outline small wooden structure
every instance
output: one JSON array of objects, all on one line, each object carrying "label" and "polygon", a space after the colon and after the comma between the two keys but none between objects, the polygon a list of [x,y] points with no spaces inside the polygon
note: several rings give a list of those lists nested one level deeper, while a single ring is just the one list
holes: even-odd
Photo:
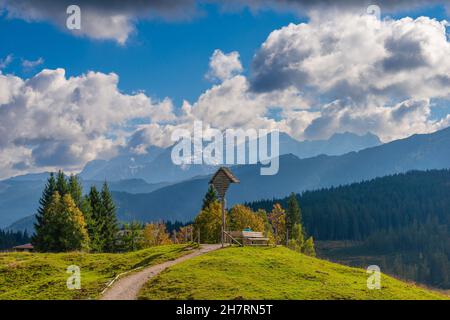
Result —
[{"label": "small wooden structure", "polygon": [[222,247],[224,247],[226,233],[226,229],[225,222],[226,224],[225,213],[225,209],[226,205],[225,194],[228,188],[231,183],[238,183],[240,182],[232,173],[227,167],[220,167],[216,173],[214,174],[209,183],[214,187],[218,194],[221,200],[222,206],[222,224],[221,237]]},{"label": "small wooden structure", "polygon": [[240,182],[232,173],[229,168],[225,167],[220,167],[216,173],[214,174],[209,183],[213,185],[218,194],[221,199],[223,199],[228,188],[231,183],[238,183]]},{"label": "small wooden structure", "polygon": [[229,231],[229,236],[233,238],[242,244],[243,246],[248,245],[254,246],[261,245],[268,245],[269,238],[265,237],[264,236],[262,232],[246,231],[231,231],[230,233]]},{"label": "small wooden structure", "polygon": [[34,249],[33,245],[30,243],[26,244],[13,247],[13,251],[20,252],[32,252]]}]

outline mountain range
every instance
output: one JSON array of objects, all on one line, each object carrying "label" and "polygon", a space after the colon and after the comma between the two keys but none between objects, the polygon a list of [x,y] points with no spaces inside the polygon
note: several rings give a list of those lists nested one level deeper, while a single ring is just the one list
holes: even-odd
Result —
[{"label": "mountain range", "polygon": [[[278,174],[273,176],[260,176],[260,164],[231,167],[233,171],[242,182],[238,185],[233,185],[227,195],[228,205],[266,198],[281,197],[290,193],[340,185],[411,170],[420,170],[450,168],[450,128],[429,134],[422,134],[380,145],[378,139],[371,134],[362,137],[376,146],[339,155],[331,155],[341,150],[333,145],[345,145],[346,139],[352,138],[352,134],[336,135],[330,139],[314,143],[297,141],[284,134],[280,135],[281,154],[291,150],[295,154],[285,154],[280,157],[280,169]],[[140,192],[139,188],[131,188],[134,183],[127,180],[128,187],[111,187],[118,209],[119,218],[126,221],[133,220],[152,221],[161,219],[186,221],[192,219],[200,208],[202,197],[207,188],[211,171],[209,167],[205,175],[194,171],[178,179],[182,180],[186,177],[193,176],[183,181],[174,180],[163,185],[156,185],[140,180],[142,184],[146,182],[151,190]],[[21,215],[16,211],[13,215],[15,219],[26,217],[36,206],[40,191],[37,185],[34,190],[34,199],[23,192],[6,201],[0,201],[0,210],[3,221],[5,212],[21,202],[29,202],[28,210],[21,210]],[[141,168],[149,168],[155,165],[155,160],[161,157],[168,150],[159,150],[160,154]],[[0,192],[5,193],[5,180],[0,185]],[[328,145],[329,150],[322,150],[320,146]],[[107,161],[108,165],[115,163],[118,159]],[[89,171],[85,168],[82,173],[82,178]],[[302,159],[298,156],[306,157],[310,155],[316,156]],[[329,155],[322,154],[316,155],[327,151]],[[86,166],[92,168],[92,163]],[[119,185],[124,185],[119,179]]]},{"label": "mountain range", "polygon": [[[321,155],[305,159],[301,159],[291,154],[280,156],[280,168],[278,174],[271,176],[260,176],[260,164],[252,165],[236,166],[231,169],[242,183],[230,186],[227,196],[228,206],[239,203],[261,199],[267,199],[286,196],[291,192],[301,193],[302,191],[342,185],[406,171],[450,168],[450,128],[430,134],[414,135],[410,137],[367,149],[338,156]],[[126,220],[134,220],[149,221],[161,219],[178,220],[186,221],[192,219],[201,207],[202,196],[206,192],[210,175],[181,182],[164,187],[147,194],[131,194],[124,192],[115,192],[114,197],[118,204],[120,218]]]},{"label": "mountain range", "polygon": [[[215,166],[197,165],[178,166],[173,164],[171,158],[171,148],[149,147],[146,154],[136,154],[122,149],[119,155],[109,160],[95,160],[88,163],[80,174],[86,192],[91,184],[99,186],[103,181],[108,181],[112,191],[117,191],[116,197],[121,197],[121,192],[132,193],[147,193],[172,183],[176,183],[196,177],[211,174],[216,168]],[[43,173],[23,175],[0,181],[0,228],[6,226],[19,219],[26,224],[31,225],[30,219],[21,219],[32,214],[36,210],[41,192],[49,173]],[[280,153],[284,154],[292,152],[300,157],[306,157],[319,154],[340,154],[380,144],[378,137],[369,133],[363,136],[350,133],[335,134],[329,140],[306,141],[300,142],[283,133],[280,133]],[[14,229],[19,225],[23,228],[21,223],[13,225]]]},{"label": "mountain range", "polygon": [[[174,164],[171,158],[172,146],[167,148],[150,147],[145,154],[137,154],[127,151],[122,151],[120,155],[109,160],[95,160],[87,163],[79,176],[86,180],[113,181],[137,178],[142,179],[150,183],[171,182],[171,183],[189,179],[193,177],[212,173],[216,168],[216,166],[206,165],[186,165],[180,166]],[[300,141],[294,139],[285,133],[280,133],[279,138],[279,143],[280,155],[291,153],[300,158],[307,158],[321,154],[334,155],[340,155],[348,152],[361,150],[365,148],[376,146],[382,144],[378,137],[370,133],[361,136],[351,133],[346,132],[335,134],[326,140]],[[248,140],[245,147],[246,153],[248,155]],[[225,148],[223,153],[226,154]]]}]

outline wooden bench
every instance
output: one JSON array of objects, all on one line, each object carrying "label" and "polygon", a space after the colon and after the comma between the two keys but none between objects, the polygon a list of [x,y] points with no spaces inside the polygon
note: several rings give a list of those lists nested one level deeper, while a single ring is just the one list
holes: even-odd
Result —
[{"label": "wooden bench", "polygon": [[253,246],[260,245],[268,245],[269,238],[265,237],[264,236],[262,232],[246,231],[230,231],[229,234],[231,237],[237,240],[243,245],[249,245]]}]

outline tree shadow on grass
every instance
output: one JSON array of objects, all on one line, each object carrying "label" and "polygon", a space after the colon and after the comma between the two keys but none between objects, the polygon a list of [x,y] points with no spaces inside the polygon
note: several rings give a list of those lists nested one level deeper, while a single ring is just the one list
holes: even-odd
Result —
[{"label": "tree shadow on grass", "polygon": [[[150,265],[151,263],[152,262],[161,258],[159,263],[161,263],[179,258],[182,255],[178,254],[184,251],[188,251],[194,249],[191,247],[182,247],[167,253],[160,253],[154,254],[133,265],[133,269]],[[162,258],[167,255],[169,255],[168,259],[167,259]]]}]

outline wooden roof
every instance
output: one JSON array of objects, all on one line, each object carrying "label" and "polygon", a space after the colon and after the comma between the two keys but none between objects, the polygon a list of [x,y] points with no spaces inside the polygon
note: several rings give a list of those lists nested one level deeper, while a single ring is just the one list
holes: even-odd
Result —
[{"label": "wooden roof", "polygon": [[13,247],[13,249],[32,249],[34,248],[32,244],[30,243],[26,244],[20,245]]},{"label": "wooden roof", "polygon": [[240,181],[234,176],[229,168],[225,167],[220,167],[216,173],[214,174],[209,183],[212,184],[213,184],[213,182],[217,176],[218,174],[222,172],[230,181],[230,183],[240,183]]}]

